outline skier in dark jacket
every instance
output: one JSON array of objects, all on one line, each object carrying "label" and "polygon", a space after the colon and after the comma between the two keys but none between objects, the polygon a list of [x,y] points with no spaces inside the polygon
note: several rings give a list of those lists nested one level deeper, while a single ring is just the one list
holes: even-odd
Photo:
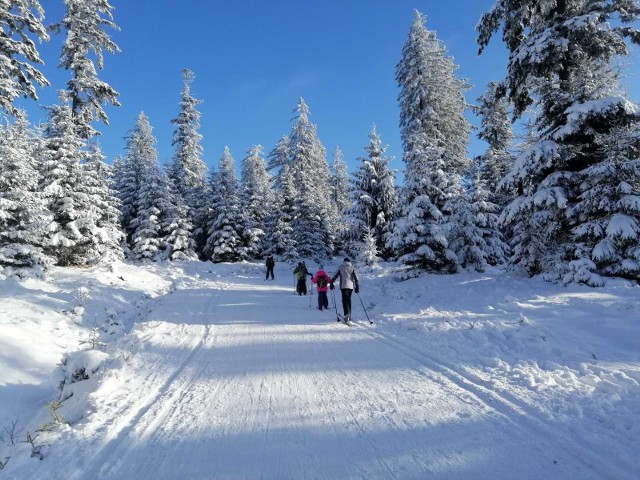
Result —
[{"label": "skier in dark jacket", "polygon": [[294,274],[296,281],[296,292],[300,295],[307,295],[306,275],[313,277],[312,273],[309,273],[304,262],[299,262],[297,267],[294,270]]},{"label": "skier in dark jacket", "polygon": [[265,264],[266,266],[266,280],[269,280],[269,276],[271,276],[271,280],[274,280],[274,270],[275,262],[271,254],[268,254],[266,260]]},{"label": "skier in dark jacket", "polygon": [[354,290],[359,294],[359,283],[355,269],[351,263],[349,258],[345,258],[343,262],[332,277],[330,283],[330,289],[334,290],[334,283],[339,276],[340,278],[340,287],[342,295],[342,300],[344,317],[344,321],[347,322],[351,320],[351,297]]}]

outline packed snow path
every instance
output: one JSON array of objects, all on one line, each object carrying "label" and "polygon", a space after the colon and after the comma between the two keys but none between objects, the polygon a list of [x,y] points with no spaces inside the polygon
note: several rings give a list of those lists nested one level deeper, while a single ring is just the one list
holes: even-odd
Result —
[{"label": "packed snow path", "polygon": [[514,400],[502,397],[460,373],[445,360],[431,357],[428,344],[422,349],[404,342],[365,322],[351,328],[336,322],[334,310],[321,311],[309,306],[309,298],[293,295],[289,277],[266,283],[260,271],[248,269],[245,276],[218,277],[209,272],[153,302],[146,321],[138,323],[128,338],[130,352],[121,367],[107,371],[95,395],[96,412],[69,431],[65,442],[52,446],[46,459],[30,469],[30,478],[73,479],[331,479],[517,479],[617,478],[615,466],[579,445]]}]

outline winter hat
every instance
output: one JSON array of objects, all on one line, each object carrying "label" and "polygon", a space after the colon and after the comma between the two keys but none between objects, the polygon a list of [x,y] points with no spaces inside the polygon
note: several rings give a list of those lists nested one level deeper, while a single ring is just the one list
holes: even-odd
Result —
[{"label": "winter hat", "polygon": [[350,259],[348,258],[344,258],[344,262],[350,262]]}]

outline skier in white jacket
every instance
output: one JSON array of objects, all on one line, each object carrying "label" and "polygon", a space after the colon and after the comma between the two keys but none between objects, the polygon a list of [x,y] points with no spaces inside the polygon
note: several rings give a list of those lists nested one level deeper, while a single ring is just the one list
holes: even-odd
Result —
[{"label": "skier in white jacket", "polygon": [[351,263],[349,258],[345,258],[343,262],[331,278],[330,285],[330,289],[333,290],[335,280],[340,276],[340,287],[342,295],[342,301],[344,317],[344,321],[347,322],[351,320],[351,299],[352,293],[355,289],[356,294],[359,293],[359,283],[355,269]]}]

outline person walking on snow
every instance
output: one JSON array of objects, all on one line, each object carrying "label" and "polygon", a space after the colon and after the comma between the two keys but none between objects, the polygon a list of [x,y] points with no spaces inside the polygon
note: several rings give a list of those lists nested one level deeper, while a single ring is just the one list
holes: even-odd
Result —
[{"label": "person walking on snow", "polygon": [[356,294],[359,293],[359,283],[355,269],[351,263],[349,258],[345,258],[342,264],[338,268],[334,275],[330,278],[330,289],[333,290],[335,280],[340,276],[340,287],[342,295],[342,301],[344,317],[344,321],[347,322],[351,320],[351,297],[354,290],[355,290]]},{"label": "person walking on snow", "polygon": [[275,262],[271,254],[268,254],[266,260],[265,264],[266,266],[266,280],[269,280],[269,276],[271,276],[271,280],[274,280],[274,270]]},{"label": "person walking on snow", "polygon": [[306,276],[308,275],[312,277],[313,275],[309,273],[304,262],[299,262],[298,265],[294,271],[294,275],[296,279],[296,292],[300,295],[307,295]]},{"label": "person walking on snow", "polygon": [[311,282],[316,285],[317,290],[318,294],[318,309],[322,310],[323,308],[328,309],[328,299],[327,295],[328,287],[330,280],[328,275],[321,266],[319,270],[317,271],[315,276],[311,280]]}]

